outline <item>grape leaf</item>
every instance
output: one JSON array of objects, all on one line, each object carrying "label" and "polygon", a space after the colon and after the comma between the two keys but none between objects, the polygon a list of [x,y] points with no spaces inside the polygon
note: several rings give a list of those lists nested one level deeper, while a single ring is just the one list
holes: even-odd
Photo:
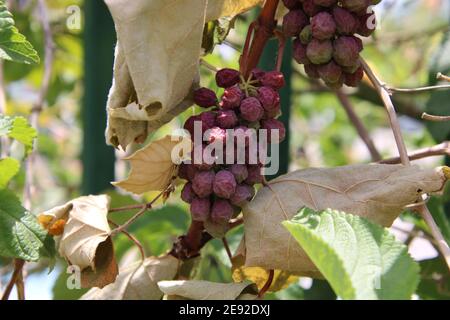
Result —
[{"label": "grape leaf", "polygon": [[294,237],[330,284],[338,296],[344,299],[410,299],[419,282],[419,266],[409,255],[406,246],[396,241],[394,236],[386,229],[371,222],[365,218],[329,209],[320,212],[316,212],[308,208],[304,208],[291,220],[282,223]]},{"label": "grape leaf", "polygon": [[199,60],[201,52],[202,36],[205,23],[224,17],[232,17],[262,2],[261,0],[172,1],[160,0],[149,1],[145,0],[126,1],[122,0],[105,0],[113,18],[118,36],[114,66],[114,79],[107,102],[108,122],[106,133],[106,140],[108,144],[125,149],[132,142],[143,143],[148,135],[170,120],[193,104],[193,90],[199,86]]},{"label": "grape leaf", "polygon": [[258,291],[255,285],[247,281],[240,283],[217,283],[199,280],[192,280],[188,281],[181,280],[177,281],[161,281],[157,283],[161,291],[168,296],[168,299],[179,299],[202,300],[255,300]]},{"label": "grape leaf", "polygon": [[120,271],[120,274],[115,282],[101,289],[96,288],[92,289],[83,296],[81,300],[159,300],[163,295],[162,291],[157,287],[157,282],[163,280],[171,280],[176,276],[181,261],[170,255],[167,256],[147,258],[144,262],[138,262]]},{"label": "grape leaf", "polygon": [[118,273],[117,266],[114,256],[114,251],[110,235],[110,228],[107,220],[110,198],[105,195],[94,196],[90,195],[74,199],[65,204],[42,213],[39,216],[40,221],[45,221],[48,226],[57,221],[65,221],[63,230],[59,244],[58,250],[61,256],[65,258],[70,264],[78,266],[82,272],[81,283],[83,287],[91,287],[93,286],[102,287],[114,281]]},{"label": "grape leaf", "polygon": [[423,193],[432,194],[442,192],[447,178],[443,167],[436,169],[421,169],[415,166],[407,167],[400,165],[352,165],[333,168],[310,168],[293,172],[270,181],[266,187],[260,189],[254,199],[244,207],[244,218],[246,253],[246,266],[258,266],[267,269],[277,269],[294,272],[297,274],[315,277],[319,275],[316,268],[302,249],[294,243],[291,236],[280,223],[290,219],[304,207],[309,207],[315,210],[322,210],[330,208],[362,216],[378,224],[389,227],[407,205],[423,200]]},{"label": "grape leaf", "polygon": [[53,258],[55,254],[55,245],[52,237],[48,235],[46,231],[41,227],[35,216],[22,207],[18,198],[10,190],[4,189],[0,191],[0,256],[20,258],[27,261],[36,261],[43,257]]},{"label": "grape leaf", "polygon": [[31,151],[33,147],[33,140],[37,137],[37,133],[35,129],[31,127],[26,119],[22,117],[11,117],[0,114],[0,136],[5,135],[22,143],[25,147],[27,154]]},{"label": "grape leaf", "polygon": [[19,162],[15,159],[11,158],[0,159],[0,189],[6,188],[10,180],[19,172],[20,166]]},{"label": "grape leaf", "polygon": [[36,63],[40,62],[39,56],[31,44],[26,40],[25,36],[20,33],[14,25],[14,21],[12,15],[8,10],[3,1],[0,1],[0,58],[3,59],[26,64]]},{"label": "grape leaf", "polygon": [[[163,191],[170,183],[176,172],[177,165],[184,156],[184,153],[177,153],[175,149],[178,145],[180,152],[191,149],[191,142],[188,138],[183,139],[175,137],[167,136],[162,139],[153,142],[148,145],[127,158],[131,163],[131,169],[128,179],[121,181],[112,183],[112,184],[125,190],[137,194],[141,194],[148,191]],[[174,155],[171,154],[174,150]]]}]

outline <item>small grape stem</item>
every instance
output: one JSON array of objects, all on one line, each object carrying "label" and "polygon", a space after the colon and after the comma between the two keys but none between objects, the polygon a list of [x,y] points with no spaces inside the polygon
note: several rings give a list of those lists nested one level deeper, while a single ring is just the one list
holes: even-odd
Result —
[{"label": "small grape stem", "polygon": [[232,262],[232,257],[233,257],[227,240],[226,237],[223,237],[222,240],[222,242],[226,251],[228,257],[230,261],[231,264]]},{"label": "small grape stem", "polygon": [[439,122],[445,122],[450,121],[450,116],[442,116],[432,115],[425,112],[424,112],[421,117],[422,119],[430,121]]},{"label": "small grape stem", "polygon": [[132,209],[136,209],[140,208],[140,210],[132,217],[126,222],[122,225],[114,229],[110,232],[110,236],[112,236],[125,230],[140,217],[147,211],[152,209],[155,202],[163,196],[167,191],[171,190],[172,186],[172,183],[171,183],[160,193],[151,201],[142,205],[139,205],[135,206],[135,205],[118,208],[114,209],[110,209],[109,212],[113,212],[124,211]]},{"label": "small grape stem", "polygon": [[450,85],[444,84],[446,85],[439,85],[422,87],[414,88],[397,88],[385,86],[385,88],[390,94],[395,93],[419,93],[437,90],[448,89],[446,90],[450,89]]},{"label": "small grape stem", "polygon": [[[417,160],[434,156],[441,156],[446,155],[450,156],[450,141],[446,141],[442,143],[434,146],[421,149],[411,152],[408,155],[410,161]],[[385,159],[377,162],[384,164],[396,164],[401,163],[401,159],[398,157],[391,158]]]}]

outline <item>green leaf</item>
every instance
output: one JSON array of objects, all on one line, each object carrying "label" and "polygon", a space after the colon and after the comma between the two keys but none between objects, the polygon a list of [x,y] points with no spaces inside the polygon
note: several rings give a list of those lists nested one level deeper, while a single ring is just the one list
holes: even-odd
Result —
[{"label": "green leaf", "polygon": [[54,258],[56,249],[54,241],[41,226],[35,216],[22,207],[19,200],[11,191],[5,189],[0,191],[0,256],[20,258],[27,261],[36,261],[43,257]]},{"label": "green leaf", "polygon": [[305,207],[290,221],[283,222],[284,226],[288,229],[333,288],[337,295],[344,299],[410,299],[416,288],[419,280],[419,265],[409,256],[406,246],[396,241],[394,237],[386,229],[371,222],[364,218],[329,209],[318,213]]},{"label": "green leaf", "polygon": [[3,189],[7,187],[7,185],[12,178],[19,172],[20,166],[19,162],[15,159],[11,158],[7,158],[3,159],[0,159],[0,189]]},{"label": "green leaf", "polygon": [[25,147],[27,154],[32,150],[33,146],[33,142],[37,135],[36,129],[32,128],[26,119],[22,117],[11,117],[0,114],[0,136],[5,135],[22,143]]},{"label": "green leaf", "polygon": [[39,63],[40,59],[36,51],[30,43],[26,40],[25,36],[20,33],[14,25],[14,21],[11,14],[8,10],[3,1],[0,1],[0,58],[16,62],[28,64],[35,63]]}]

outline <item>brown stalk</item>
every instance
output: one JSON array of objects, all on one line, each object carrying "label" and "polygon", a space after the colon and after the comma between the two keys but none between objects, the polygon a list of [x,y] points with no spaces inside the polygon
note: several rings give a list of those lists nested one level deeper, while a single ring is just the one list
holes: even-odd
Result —
[{"label": "brown stalk", "polygon": [[[370,67],[362,58],[361,62],[365,72],[376,89],[379,94],[388,113],[390,123],[393,131],[400,157],[401,163],[406,166],[410,166],[410,159],[403,138],[394,105],[393,104],[385,85],[379,80]],[[423,204],[414,209],[419,213],[430,228],[432,236],[436,240],[439,250],[443,256],[450,271],[450,249],[443,236],[439,228],[435,222],[426,204]]]}]

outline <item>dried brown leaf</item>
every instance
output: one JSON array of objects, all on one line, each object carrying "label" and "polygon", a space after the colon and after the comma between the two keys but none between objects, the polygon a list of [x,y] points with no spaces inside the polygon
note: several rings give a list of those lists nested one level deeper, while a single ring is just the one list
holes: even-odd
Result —
[{"label": "dried brown leaf", "polygon": [[69,264],[78,266],[82,272],[82,287],[88,287],[95,286],[102,287],[114,281],[117,275],[117,265],[115,259],[113,246],[109,234],[111,230],[108,223],[107,218],[110,202],[109,196],[105,195],[94,196],[90,195],[77,198],[68,202],[64,205],[56,207],[39,215],[39,220],[44,221],[51,229],[55,222],[65,221],[58,246],[59,254],[67,260]]},{"label": "dried brown leaf", "polygon": [[217,19],[222,16],[233,16],[242,12],[261,2],[260,0],[219,0],[215,1],[199,0],[195,1],[137,0],[105,0],[114,20],[118,39],[115,56],[113,85],[110,90],[107,104],[108,116],[108,126],[106,132],[107,143],[125,148],[132,142],[142,143],[150,132],[154,131],[193,104],[192,91],[199,86],[199,74],[198,70],[204,24],[209,21]]},{"label": "dried brown leaf", "polygon": [[251,299],[257,299],[257,289],[255,285],[249,282],[235,283],[217,283],[200,280],[192,280],[190,281],[181,280],[177,281],[161,281],[157,283],[161,291],[168,296],[168,299],[179,299],[202,300],[240,300],[240,298]]},{"label": "dried brown leaf", "polygon": [[121,271],[115,282],[101,289],[93,288],[80,299],[85,300],[158,300],[162,298],[163,294],[158,287],[157,282],[164,280],[169,280],[174,279],[177,273],[181,261],[170,255],[159,257],[151,257],[146,259],[143,263],[139,262],[132,265]]},{"label": "dried brown leaf", "polygon": [[151,143],[142,149],[139,150],[125,160],[130,160],[131,166],[131,170],[127,179],[119,182],[113,182],[112,184],[125,190],[137,194],[141,194],[148,191],[164,191],[170,183],[173,177],[176,175],[177,165],[181,159],[185,157],[182,152],[172,155],[172,152],[176,146],[186,150],[190,149],[191,141],[187,138],[167,136]]},{"label": "dried brown leaf", "polygon": [[424,193],[430,194],[441,192],[447,179],[441,167],[435,170],[429,169],[421,169],[415,166],[407,167],[400,165],[377,165],[356,165],[333,168],[312,168],[293,172],[275,179],[259,191],[255,198],[244,208],[244,217],[246,248],[246,266],[256,266],[268,269],[279,269],[309,276],[317,275],[317,270],[304,252],[281,224],[282,221],[291,219],[302,207],[309,207],[315,210],[323,210],[329,208],[335,209],[362,216],[384,226],[390,226],[406,206],[421,201]]}]

